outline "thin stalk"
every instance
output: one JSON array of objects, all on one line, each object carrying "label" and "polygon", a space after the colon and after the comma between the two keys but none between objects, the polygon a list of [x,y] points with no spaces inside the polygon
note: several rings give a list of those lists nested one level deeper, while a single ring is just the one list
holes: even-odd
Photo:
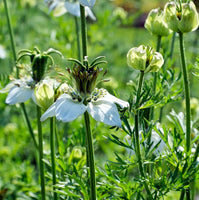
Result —
[{"label": "thin stalk", "polygon": [[41,109],[38,105],[37,108],[37,119],[38,133],[39,149],[39,164],[40,174],[41,190],[41,199],[44,200],[45,200],[45,178],[44,171],[43,154],[43,142],[42,125],[40,120],[41,116]]},{"label": "thin stalk", "polygon": [[[87,161],[87,167],[89,168],[89,172],[88,176],[90,181],[90,188],[88,188],[90,198],[89,196],[89,199],[92,200],[96,200],[96,186],[95,169],[95,165],[94,152],[92,138],[92,134],[90,126],[90,120],[88,112],[86,112],[85,111],[84,116],[86,131],[86,143]],[[82,47],[83,61],[87,54],[87,34],[86,25],[85,10],[84,6],[80,5],[81,21],[81,25],[82,43]]]},{"label": "thin stalk", "polygon": [[78,59],[81,60],[81,52],[80,45],[80,41],[79,26],[78,19],[76,16],[74,17],[75,23],[76,34],[77,46],[77,51]]},{"label": "thin stalk", "polygon": [[[7,5],[7,1],[6,0],[2,0],[4,1],[4,6],[6,14],[8,27],[9,31],[10,38],[11,44],[13,55],[14,62],[15,64],[17,60],[17,56],[15,47],[14,36],[11,22],[10,17],[9,10]],[[21,103],[21,107],[27,124],[29,132],[33,140],[34,146],[35,144],[36,149],[38,149],[38,145],[35,138],[32,127],[31,126],[30,121],[27,114],[26,108],[24,103]],[[19,71],[17,67],[17,70],[16,77],[19,78]]]},{"label": "thin stalk", "polygon": [[[153,97],[156,93],[157,77],[157,72],[154,72],[153,77],[154,75],[153,80],[152,96],[153,94]],[[161,36],[157,36],[157,42],[156,51],[159,52],[161,44],[161,39],[162,37]],[[153,120],[154,116],[154,107],[151,107],[150,114],[150,120]]]},{"label": "thin stalk", "polygon": [[[8,27],[9,31],[10,38],[11,42],[12,51],[13,51],[14,62],[16,62],[17,58],[15,46],[13,31],[10,18],[9,10],[7,4],[7,0],[3,0],[4,2],[4,6],[6,14]],[[19,72],[17,67],[17,79],[19,76]]]},{"label": "thin stalk", "polygon": [[[171,45],[169,56],[169,58],[171,61],[173,57],[174,47],[176,36],[176,32],[173,32],[172,40]],[[163,111],[164,107],[162,107],[160,108],[159,119],[160,124],[162,121]],[[163,66],[163,71],[165,71],[165,62]]]},{"label": "thin stalk", "polygon": [[86,23],[85,10],[84,6],[80,5],[81,21],[81,26],[82,42],[82,47],[83,59],[83,61],[86,55],[87,57],[87,34]]},{"label": "thin stalk", "polygon": [[[138,161],[139,171],[141,176],[144,180],[144,184],[147,194],[150,200],[151,198],[152,200],[152,196],[147,183],[146,182],[146,176],[144,170],[142,158],[141,153],[140,146],[139,129],[139,110],[137,110],[135,116],[135,139],[136,153]],[[137,107],[136,105],[137,109],[139,107],[139,103],[140,97],[143,81],[144,76],[144,72],[142,71],[141,70],[140,74],[138,86],[137,93],[137,97],[136,101]]]},{"label": "thin stalk", "polygon": [[190,90],[189,85],[188,74],[186,64],[184,49],[183,33],[180,32],[179,35],[180,48],[181,58],[181,62],[183,74],[184,86],[185,97],[186,113],[186,152],[188,153],[190,152],[191,140],[191,121],[190,103]]},{"label": "thin stalk", "polygon": [[29,120],[28,115],[26,110],[25,105],[26,104],[22,103],[20,105],[22,109],[26,122],[27,123],[28,129],[32,138],[35,148],[38,150],[38,146],[37,142],[35,138],[35,135],[34,135],[32,127]]},{"label": "thin stalk", "polygon": [[86,142],[88,157],[87,155],[90,171],[90,175],[89,173],[90,181],[90,200],[96,200],[96,187],[95,170],[95,166],[94,153],[92,139],[92,133],[90,127],[90,120],[88,112],[85,112],[84,115],[86,130]]},{"label": "thin stalk", "polygon": [[[184,87],[185,96],[186,114],[186,151],[187,155],[190,155],[191,139],[191,120],[190,103],[190,90],[189,85],[188,74],[186,64],[184,49],[183,33],[180,32],[179,35],[180,50],[181,58],[181,64],[183,73]],[[190,196],[190,188],[187,188],[186,193],[187,199],[191,199]]]},{"label": "thin stalk", "polygon": [[184,200],[185,192],[185,190],[183,189],[180,196],[180,200]]},{"label": "thin stalk", "polygon": [[55,191],[56,187],[55,189],[56,182],[57,184],[56,177],[56,172],[55,157],[55,141],[54,126],[54,119],[52,116],[50,119],[50,140],[51,156],[51,160],[52,170],[53,186],[53,199],[56,200],[58,199],[57,193]]}]

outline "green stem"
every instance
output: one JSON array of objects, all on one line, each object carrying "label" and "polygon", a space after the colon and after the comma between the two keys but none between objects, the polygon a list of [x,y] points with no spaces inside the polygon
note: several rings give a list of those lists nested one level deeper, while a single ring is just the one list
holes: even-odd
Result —
[{"label": "green stem", "polygon": [[38,105],[37,107],[37,120],[38,132],[39,148],[39,165],[40,173],[41,189],[41,199],[44,200],[45,200],[45,178],[44,171],[43,154],[43,140],[42,129],[42,125],[40,120],[41,116],[41,109]]},{"label": "green stem", "polygon": [[188,74],[187,70],[185,57],[184,50],[183,33],[179,33],[180,50],[181,56],[181,62],[183,74],[184,86],[185,97],[186,109],[186,152],[189,153],[190,153],[191,139],[191,120],[190,103],[190,90],[189,85]]},{"label": "green stem", "polygon": [[54,119],[52,116],[50,119],[50,140],[51,156],[51,160],[52,170],[53,186],[53,199],[56,200],[58,199],[57,194],[55,191],[56,187],[55,189],[56,182],[57,184],[56,179],[56,172],[55,157],[55,141],[54,126]]},{"label": "green stem", "polygon": [[[88,174],[90,182],[90,187],[88,191],[89,191],[90,200],[96,200],[96,188],[95,169],[95,165],[94,154],[92,138],[92,134],[90,126],[90,120],[88,112],[87,111],[84,113],[84,117],[86,129],[86,143],[87,161],[87,168],[88,166],[90,170],[89,171],[90,173]],[[80,5],[81,21],[81,25],[82,41],[82,45],[83,61],[87,54],[87,36],[86,25],[85,10],[84,6]]]},{"label": "green stem", "polygon": [[[140,147],[139,129],[139,110],[137,110],[135,116],[135,139],[136,153],[138,161],[139,170],[140,174],[144,181],[144,185],[149,199],[152,199],[152,196],[147,183],[146,180],[146,176],[144,170],[142,159]],[[136,107],[137,108],[139,107],[139,103],[140,97],[143,81],[144,75],[144,71],[141,71],[140,74],[138,86],[137,92]]]},{"label": "green stem", "polygon": [[90,170],[90,200],[96,200],[96,187],[95,170],[95,166],[94,153],[92,139],[92,133],[90,127],[90,120],[88,112],[86,111],[84,114],[85,123],[86,129],[86,144],[88,156],[88,162]]},{"label": "green stem", "polygon": [[83,61],[86,55],[87,57],[87,36],[86,21],[85,14],[85,10],[84,6],[80,5],[81,21],[81,26],[82,42],[82,47],[83,59]]},{"label": "green stem", "polygon": [[[7,5],[7,1],[6,0],[2,0],[4,1],[4,6],[6,14],[8,27],[9,31],[10,38],[11,44],[13,55],[14,63],[16,63],[17,59],[16,51],[15,46],[13,31],[11,22],[10,17],[9,10]],[[25,118],[29,131],[30,134],[33,140],[34,144],[36,148],[37,149],[38,149],[38,145],[35,138],[32,127],[31,126],[26,110],[25,105],[24,103],[21,103],[21,107],[24,114]],[[19,71],[17,67],[17,72],[16,77],[19,78]]]},{"label": "green stem", "polygon": [[[153,79],[153,83],[152,94],[154,97],[156,93],[157,77],[157,72],[154,72],[153,77],[154,75]],[[163,37],[159,36],[157,38],[157,42],[156,51],[159,52],[161,44],[161,38]],[[153,120],[154,116],[154,107],[151,107],[150,114],[150,120]]]},{"label": "green stem", "polygon": [[[186,150],[187,156],[190,155],[191,145],[191,120],[190,103],[190,92],[188,76],[184,51],[184,44],[183,37],[183,33],[180,32],[179,35],[180,50],[181,56],[181,62],[183,74],[184,86],[185,97],[186,113]],[[186,192],[187,198],[188,199],[190,199],[190,188],[187,188]]]},{"label": "green stem", "polygon": [[180,196],[180,200],[184,200],[185,192],[185,190],[183,189]]},{"label": "green stem", "polygon": [[29,120],[28,115],[26,110],[25,105],[26,104],[22,103],[20,105],[24,114],[25,119],[28,127],[28,129],[32,138],[35,148],[38,150],[38,145],[36,140],[35,137],[34,133]]},{"label": "green stem", "polygon": [[81,60],[81,56],[80,41],[79,26],[78,22],[78,18],[76,16],[74,17],[75,21],[76,35],[77,45],[77,49],[78,59]]},{"label": "green stem", "polygon": [[[6,13],[7,20],[9,32],[11,43],[12,50],[13,52],[14,62],[16,62],[17,58],[16,54],[15,45],[13,31],[10,18],[9,10],[7,4],[7,0],[3,0],[4,2],[4,6]],[[17,78],[19,78],[19,72],[17,67]]]}]

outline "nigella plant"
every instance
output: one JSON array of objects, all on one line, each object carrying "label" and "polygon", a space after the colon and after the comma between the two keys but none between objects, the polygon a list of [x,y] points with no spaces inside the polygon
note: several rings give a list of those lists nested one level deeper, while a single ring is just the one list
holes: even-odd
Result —
[{"label": "nigella plant", "polygon": [[88,61],[86,56],[82,64],[79,60],[69,59],[75,63],[73,69],[66,69],[75,81],[75,87],[74,89],[66,84],[61,91],[61,95],[57,99],[47,110],[41,117],[41,121],[43,121],[50,117],[52,118],[54,116],[59,120],[65,122],[69,122],[74,120],[80,115],[84,114],[85,123],[86,127],[86,132],[87,164],[90,171],[88,175],[90,182],[90,187],[88,188],[90,199],[96,200],[96,191],[95,170],[94,153],[92,141],[92,135],[90,125],[90,119],[88,113],[97,121],[99,121],[111,126],[121,127],[121,122],[119,113],[116,104],[118,104],[121,108],[125,108],[129,106],[128,102],[119,99],[109,93],[105,89],[101,88],[101,89],[96,88],[97,80],[100,73],[104,70],[98,66],[101,64],[106,62],[100,59],[104,58],[100,56],[94,60],[90,65]]}]

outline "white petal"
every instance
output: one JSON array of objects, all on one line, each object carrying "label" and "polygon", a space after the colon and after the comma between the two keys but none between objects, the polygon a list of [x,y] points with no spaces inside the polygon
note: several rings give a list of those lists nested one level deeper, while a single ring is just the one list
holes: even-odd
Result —
[{"label": "white petal", "polygon": [[106,91],[106,95],[103,97],[99,99],[102,100],[103,100],[118,104],[121,108],[128,107],[129,107],[129,103],[118,98],[112,95]]},{"label": "white petal", "polygon": [[68,122],[72,121],[78,117],[79,115],[83,114],[86,110],[86,106],[82,103],[77,102],[72,100],[72,99],[69,95],[65,94],[61,95],[61,96],[63,100],[60,103],[56,105],[56,111],[55,109],[56,118],[64,122]]},{"label": "white petal", "polygon": [[89,7],[85,7],[85,11],[87,16],[90,17],[94,22],[96,19],[96,17],[95,16]]},{"label": "white petal", "polygon": [[14,81],[12,82],[11,82],[5,86],[6,87],[1,90],[0,89],[0,93],[8,93],[13,86],[14,88],[15,83],[14,85]]},{"label": "white petal", "polygon": [[82,5],[85,6],[93,7],[96,1],[97,0],[79,0]]},{"label": "white petal", "polygon": [[95,102],[90,102],[88,105],[87,110],[93,118],[97,121],[99,121],[111,126],[116,126],[121,127],[121,122],[119,114],[117,108],[117,106],[113,103],[106,101],[99,101]]},{"label": "white petal", "polygon": [[56,102],[50,106],[42,116],[41,115],[40,121],[45,121],[47,118],[55,116]]},{"label": "white petal", "polygon": [[67,11],[65,7],[65,3],[64,2],[60,2],[57,6],[56,4],[56,8],[55,6],[53,13],[53,16],[58,17],[64,15]]},{"label": "white petal", "polygon": [[71,14],[77,17],[80,17],[80,6],[78,2],[75,3],[65,2],[65,4],[64,4],[67,11]]},{"label": "white petal", "polygon": [[6,99],[6,103],[10,105],[16,104],[17,103],[21,103],[26,101],[31,98],[33,91],[31,88],[23,87],[13,86],[15,87],[12,87]]}]

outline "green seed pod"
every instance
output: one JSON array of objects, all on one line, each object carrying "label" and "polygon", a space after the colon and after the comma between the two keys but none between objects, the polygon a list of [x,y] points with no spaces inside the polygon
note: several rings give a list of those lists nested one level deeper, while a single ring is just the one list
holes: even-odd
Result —
[{"label": "green seed pod", "polygon": [[164,62],[164,60],[161,54],[157,52],[155,52],[152,48],[148,46],[140,45],[139,47],[135,47],[130,49],[127,54],[127,62],[128,66],[141,71],[148,72],[157,72],[162,66]]},{"label": "green seed pod", "polygon": [[183,3],[180,5],[179,5],[174,2],[170,2],[165,5],[164,12],[164,17],[165,21],[170,29],[176,32],[187,33],[187,32],[191,32],[197,29],[199,25],[199,18],[195,5],[191,0],[189,3]]},{"label": "green seed pod", "polygon": [[159,8],[155,9],[152,9],[149,13],[146,20],[144,25],[147,30],[153,34],[159,36],[168,36],[171,32],[171,31],[168,27],[164,20],[164,16],[163,11]]},{"label": "green seed pod", "polygon": [[47,110],[54,102],[54,93],[53,84],[49,83],[45,79],[45,83],[44,81],[41,83],[37,85],[36,85],[34,93],[35,94],[35,98],[37,105],[39,105],[43,110]]}]

